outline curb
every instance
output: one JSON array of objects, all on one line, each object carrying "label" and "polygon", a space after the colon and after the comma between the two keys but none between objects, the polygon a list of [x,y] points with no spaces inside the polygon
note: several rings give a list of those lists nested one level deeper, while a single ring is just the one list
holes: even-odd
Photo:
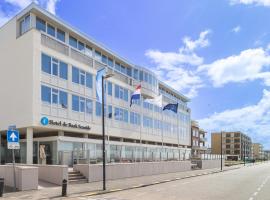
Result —
[{"label": "curb", "polygon": [[171,182],[179,180],[182,180],[195,177],[208,175],[213,174],[220,173],[237,169],[239,169],[242,167],[235,167],[237,168],[222,170],[223,171],[218,170],[209,172],[203,172],[198,174],[194,174],[182,177],[178,177],[176,178],[159,181],[154,182],[152,183],[146,184],[142,184],[129,187],[120,189],[114,189],[103,191],[91,192],[86,194],[80,195],[76,195],[71,197],[88,197],[95,196],[99,195],[112,193],[116,192],[129,190],[146,187],[160,184],[164,183]]}]

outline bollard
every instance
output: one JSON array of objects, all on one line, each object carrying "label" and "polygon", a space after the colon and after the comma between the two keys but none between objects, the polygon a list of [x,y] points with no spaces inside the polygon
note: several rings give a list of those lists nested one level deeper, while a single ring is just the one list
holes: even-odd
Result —
[{"label": "bollard", "polygon": [[62,197],[67,196],[67,181],[65,178],[62,183]]},{"label": "bollard", "polygon": [[4,185],[4,178],[0,178],[0,197],[4,196],[3,195]]}]

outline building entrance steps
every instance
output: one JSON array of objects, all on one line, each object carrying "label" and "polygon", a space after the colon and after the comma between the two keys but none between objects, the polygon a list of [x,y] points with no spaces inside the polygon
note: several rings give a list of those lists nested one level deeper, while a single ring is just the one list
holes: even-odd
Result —
[{"label": "building entrance steps", "polygon": [[[220,172],[219,167],[214,169],[210,169],[190,171],[181,172],[175,173],[163,174],[148,176],[129,178],[114,180],[107,181],[107,187],[108,191],[121,189],[122,190],[144,186],[162,183],[163,182],[174,181],[182,179],[205,175]],[[8,193],[4,194],[5,199],[56,199],[60,198],[61,192],[61,186],[57,186],[55,187],[47,187],[49,188],[43,187],[42,189],[29,191],[25,191],[12,193]],[[79,184],[68,184],[67,193],[70,198],[74,198],[80,194],[80,196],[84,195],[87,196],[90,194],[94,194],[102,191],[102,182],[100,181],[98,182],[87,183]],[[224,171],[241,168],[243,165],[240,166],[224,167]]]},{"label": "building entrance steps", "polygon": [[87,181],[86,177],[82,175],[79,171],[73,170],[69,170],[68,173],[68,180],[69,184],[73,184],[86,183]]}]

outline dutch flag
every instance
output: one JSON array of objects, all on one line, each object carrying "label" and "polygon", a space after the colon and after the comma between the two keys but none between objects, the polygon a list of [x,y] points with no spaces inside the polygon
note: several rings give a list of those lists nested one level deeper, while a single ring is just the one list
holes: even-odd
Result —
[{"label": "dutch flag", "polygon": [[138,85],[136,88],[135,92],[131,95],[130,104],[130,108],[132,106],[133,100],[139,100],[141,95],[141,85]]}]

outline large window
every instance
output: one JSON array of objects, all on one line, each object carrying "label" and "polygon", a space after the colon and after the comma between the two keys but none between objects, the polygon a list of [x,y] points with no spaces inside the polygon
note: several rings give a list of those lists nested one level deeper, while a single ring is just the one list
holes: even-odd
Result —
[{"label": "large window", "polygon": [[128,90],[121,87],[117,85],[115,85],[115,97],[121,99],[125,101],[128,101]]},{"label": "large window", "polygon": [[92,88],[93,84],[93,79],[92,74],[86,72],[82,70],[80,70],[76,67],[73,66],[72,69],[72,82],[83,85],[86,85],[86,87],[91,88]]},{"label": "large window", "polygon": [[69,45],[75,48],[77,48],[77,39],[73,38],[75,37],[69,36]]},{"label": "large window", "polygon": [[128,111],[124,109],[115,107],[115,113],[114,111],[115,119],[116,120],[122,121],[128,123]]},{"label": "large window", "polygon": [[149,117],[145,116],[143,116],[143,125],[144,127],[153,128],[153,119]]},{"label": "large window", "polygon": [[42,53],[42,71],[47,73],[50,74],[51,74],[51,57]]},{"label": "large window", "polygon": [[65,32],[59,29],[57,29],[57,39],[62,40],[60,41],[65,42]]},{"label": "large window", "polygon": [[130,112],[130,122],[131,124],[140,125],[140,114],[134,112]]},{"label": "large window", "polygon": [[100,102],[96,102],[96,116],[101,116],[102,112],[102,106]]},{"label": "large window", "polygon": [[53,25],[48,24],[47,27],[47,33],[52,36],[55,37],[55,27],[51,26]]},{"label": "large window", "polygon": [[112,96],[112,83],[111,82],[107,82],[108,88],[108,95]]},{"label": "large window", "polygon": [[27,15],[27,16],[23,18],[20,22],[20,33],[21,35],[30,29],[30,15]]},{"label": "large window", "polygon": [[80,109],[78,108],[80,107],[79,102],[79,96],[73,95],[72,96],[72,110],[75,111],[79,112]]},{"label": "large window", "polygon": [[67,92],[63,91],[53,88],[52,88],[42,85],[41,88],[41,96],[42,102],[59,105],[61,105],[62,108],[68,108],[68,96]]},{"label": "large window", "polygon": [[82,97],[76,95],[72,95],[72,110],[75,111],[84,113],[89,114],[91,114],[93,111],[93,104],[92,100]]},{"label": "large window", "polygon": [[36,20],[36,27],[38,30],[46,32],[46,22],[43,20],[37,17]]}]

